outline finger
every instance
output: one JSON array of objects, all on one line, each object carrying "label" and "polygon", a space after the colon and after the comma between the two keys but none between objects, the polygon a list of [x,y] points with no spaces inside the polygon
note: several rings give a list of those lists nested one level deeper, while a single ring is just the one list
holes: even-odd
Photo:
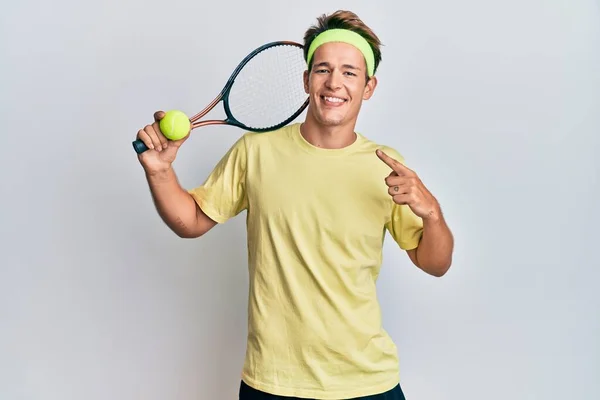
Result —
[{"label": "finger", "polygon": [[161,111],[156,111],[154,114],[154,119],[157,123],[158,122],[165,116],[165,112]]},{"label": "finger", "polygon": [[378,157],[379,158],[393,170],[396,170],[394,169],[395,163],[396,160],[395,160],[387,155],[386,153],[379,149],[377,149],[376,153]]},{"label": "finger", "polygon": [[144,129],[140,129],[137,135],[137,139],[141,140],[149,149],[154,149],[154,145],[152,139]]},{"label": "finger", "polygon": [[152,124],[154,130],[157,134],[158,139],[163,149],[166,149],[168,146],[168,141],[160,129],[160,125],[158,121]]},{"label": "finger", "polygon": [[402,176],[394,174],[385,178],[385,182],[387,186],[406,185],[410,183],[410,179],[404,176]]},{"label": "finger", "polygon": [[158,136],[163,134],[158,132],[160,132],[161,131],[156,132],[153,126],[154,125],[147,125],[144,129],[144,130],[148,136],[149,136],[152,141],[155,150],[160,151],[162,150],[162,144]]},{"label": "finger", "polygon": [[390,186],[388,189],[388,194],[389,194],[393,197],[397,195],[403,195],[410,194],[412,190],[410,186],[406,185],[401,185],[403,186]]},{"label": "finger", "polygon": [[395,195],[392,197],[394,202],[397,204],[402,205],[410,205],[413,199],[411,195],[409,194],[398,194],[400,195]]},{"label": "finger", "polygon": [[413,172],[397,160],[389,156],[379,148],[376,152],[377,156],[387,165],[395,172],[400,175],[401,174],[405,174],[411,172]]}]

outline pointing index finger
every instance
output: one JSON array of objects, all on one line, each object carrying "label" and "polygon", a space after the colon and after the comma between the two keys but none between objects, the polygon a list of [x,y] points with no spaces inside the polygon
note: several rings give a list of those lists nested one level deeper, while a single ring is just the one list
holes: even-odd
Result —
[{"label": "pointing index finger", "polygon": [[377,156],[387,165],[394,171],[397,173],[402,173],[406,171],[406,167],[405,167],[398,161],[389,156],[384,152],[382,150],[378,149],[376,152]]}]

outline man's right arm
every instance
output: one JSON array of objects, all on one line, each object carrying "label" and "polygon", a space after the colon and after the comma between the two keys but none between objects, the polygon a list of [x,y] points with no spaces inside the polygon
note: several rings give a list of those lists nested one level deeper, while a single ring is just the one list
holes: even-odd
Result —
[{"label": "man's right arm", "polygon": [[218,224],[204,213],[190,194],[182,188],[172,167],[163,170],[154,172],[146,172],[146,176],[155,206],[161,218],[170,229],[180,237],[185,238],[196,238],[201,236]]},{"label": "man's right arm", "polygon": [[155,206],[161,218],[172,231],[182,238],[196,238],[204,234],[217,224],[202,211],[191,195],[182,188],[172,167],[181,144],[189,137],[189,132],[184,138],[177,140],[169,140],[161,133],[159,121],[166,115],[162,110],[154,113],[154,123],[146,126],[139,130],[136,137],[143,142],[149,149],[138,155],[139,161],[143,167]]}]

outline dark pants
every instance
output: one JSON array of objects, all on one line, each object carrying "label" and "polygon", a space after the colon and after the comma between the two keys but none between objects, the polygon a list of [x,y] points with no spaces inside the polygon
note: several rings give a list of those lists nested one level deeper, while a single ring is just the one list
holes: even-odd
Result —
[{"label": "dark pants", "polygon": [[[288,397],[273,395],[252,388],[242,381],[240,387],[239,396],[239,400],[303,400],[295,397]],[[398,385],[389,391],[379,394],[368,396],[352,399],[345,399],[348,400],[405,400],[404,395],[399,384]]]}]

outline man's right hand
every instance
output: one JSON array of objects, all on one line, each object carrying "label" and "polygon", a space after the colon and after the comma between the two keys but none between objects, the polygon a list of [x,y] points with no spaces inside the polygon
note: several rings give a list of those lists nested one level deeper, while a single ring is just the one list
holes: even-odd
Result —
[{"label": "man's right hand", "polygon": [[161,131],[159,126],[159,122],[164,116],[166,112],[160,111],[154,112],[154,123],[146,126],[138,131],[136,138],[142,140],[148,148],[148,150],[138,155],[140,162],[147,173],[154,173],[166,171],[170,168],[176,157],[179,148],[185,140],[189,137],[189,133],[182,139],[174,141],[168,140]]}]

